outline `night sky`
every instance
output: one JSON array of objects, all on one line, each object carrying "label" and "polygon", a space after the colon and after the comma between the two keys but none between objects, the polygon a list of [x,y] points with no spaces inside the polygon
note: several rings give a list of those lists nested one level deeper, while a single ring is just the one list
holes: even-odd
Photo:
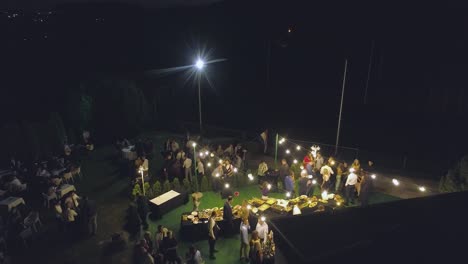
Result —
[{"label": "night sky", "polygon": [[[163,77],[148,76],[144,73],[150,70],[193,64],[200,46],[212,51],[209,59],[224,58],[228,61],[210,65],[206,71],[214,87],[203,81],[203,102],[204,116],[207,123],[257,131],[267,128],[276,129],[293,137],[334,144],[345,58],[349,63],[344,105],[342,139],[343,145],[393,153],[431,153],[435,162],[439,151],[455,157],[466,149],[467,92],[466,88],[468,18],[462,6],[352,3],[332,4],[286,1],[227,1],[208,5],[188,6],[182,5],[168,9],[155,9],[148,5],[125,5],[62,4],[52,9],[45,22],[32,21],[38,17],[29,10],[24,17],[7,18],[14,11],[6,8],[0,19],[2,39],[0,49],[4,74],[2,82],[2,120],[37,119],[49,111],[61,108],[67,89],[79,86],[81,81],[109,74],[149,79],[155,89],[171,89],[178,111],[171,111],[175,118],[197,121],[196,90],[191,81],[184,85],[183,74],[178,73]],[[368,90],[368,103],[363,104],[372,40],[375,44]],[[268,42],[271,46],[270,61],[270,87],[266,86]]]}]

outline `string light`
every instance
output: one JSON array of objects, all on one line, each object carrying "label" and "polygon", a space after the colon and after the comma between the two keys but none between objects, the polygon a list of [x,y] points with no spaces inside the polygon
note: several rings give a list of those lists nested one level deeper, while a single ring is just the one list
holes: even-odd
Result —
[{"label": "string light", "polygon": [[272,185],[271,184],[267,184],[268,191],[269,190],[271,190]]},{"label": "string light", "polygon": [[301,165],[300,168],[302,171],[304,168],[304,166]]},{"label": "string light", "polygon": [[221,175],[218,173],[216,173],[215,177],[219,177]]},{"label": "string light", "polygon": [[250,172],[248,175],[249,180],[252,181],[254,180],[254,178],[252,174]]},{"label": "string light", "polygon": [[221,158],[218,162],[220,163],[218,164],[222,164],[223,162],[223,160]]},{"label": "string light", "polygon": [[372,174],[371,177],[372,179],[376,179],[376,175],[374,174]]},{"label": "string light", "polygon": [[251,204],[247,205],[247,209],[250,210],[251,209],[251,205],[249,205]]},{"label": "string light", "polygon": [[399,186],[400,183],[399,182],[397,179],[392,179],[392,183],[396,186]]},{"label": "string light", "polygon": [[338,202],[336,203],[338,207],[339,206],[341,205],[341,202]]},{"label": "string light", "polygon": [[207,151],[206,150],[205,155],[209,155],[209,152]]},{"label": "string light", "polygon": [[204,155],[203,152],[200,152],[199,155],[201,157],[205,156]]},{"label": "string light", "polygon": [[229,188],[230,186],[227,182],[225,185],[225,188]]},{"label": "string light", "polygon": [[261,221],[265,222],[266,221],[266,217],[264,216],[262,216],[261,219]]},{"label": "string light", "polygon": [[335,161],[333,159],[330,163],[331,165],[335,165]]},{"label": "string light", "polygon": [[207,164],[208,167],[211,167],[211,163],[209,161]]},{"label": "string light", "polygon": [[289,193],[288,191],[286,194],[286,197],[290,197],[291,195],[290,191]]},{"label": "string light", "polygon": [[196,147],[197,144],[195,142],[191,145],[194,147]]},{"label": "string light", "polygon": [[316,179],[312,180],[312,184],[314,185],[318,182],[315,180]]},{"label": "string light", "polygon": [[426,188],[423,186],[419,186],[418,190],[419,188],[419,191],[424,192],[426,191]]},{"label": "string light", "polygon": [[235,168],[232,170],[236,173],[239,171],[237,170],[239,169]]},{"label": "string light", "polygon": [[296,148],[298,151],[301,150],[301,147],[298,145]]},{"label": "string light", "polygon": [[294,164],[297,164],[298,161],[295,159],[293,161]]},{"label": "string light", "polygon": [[311,179],[313,178],[313,175],[308,175],[308,178]]},{"label": "string light", "polygon": [[290,150],[288,149],[284,152],[286,152],[286,154],[290,154]]}]

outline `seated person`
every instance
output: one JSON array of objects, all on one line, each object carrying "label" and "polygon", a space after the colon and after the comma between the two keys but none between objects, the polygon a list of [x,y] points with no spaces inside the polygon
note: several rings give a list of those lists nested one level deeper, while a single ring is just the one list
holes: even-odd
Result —
[{"label": "seated person", "polygon": [[11,182],[8,183],[8,190],[12,193],[16,193],[24,191],[27,189],[27,184],[22,184],[19,179],[15,176],[14,176]]}]

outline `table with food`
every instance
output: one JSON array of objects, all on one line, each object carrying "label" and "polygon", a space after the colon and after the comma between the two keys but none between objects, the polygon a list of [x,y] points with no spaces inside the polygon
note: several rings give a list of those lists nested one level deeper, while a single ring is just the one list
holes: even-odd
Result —
[{"label": "table with food", "polygon": [[[202,240],[207,239],[208,233],[208,220],[214,210],[216,212],[216,216],[215,220],[219,226],[222,226],[221,223],[223,220],[223,208],[214,207],[214,208],[205,209],[203,210],[183,213],[181,216],[181,224],[180,233],[183,240],[192,241],[198,241]],[[237,205],[232,208],[234,226],[240,226],[240,222],[241,206]]]}]

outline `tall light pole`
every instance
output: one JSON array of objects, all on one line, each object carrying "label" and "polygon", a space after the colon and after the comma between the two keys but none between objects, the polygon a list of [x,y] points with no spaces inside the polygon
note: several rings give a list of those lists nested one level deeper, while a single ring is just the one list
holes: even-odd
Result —
[{"label": "tall light pole", "polygon": [[199,118],[200,134],[202,134],[202,121],[201,102],[201,83],[200,85],[202,71],[205,65],[205,63],[202,59],[198,59],[195,64],[196,67],[198,71],[197,79],[198,89],[198,94],[199,112]]},{"label": "tall light pole", "polygon": [[344,93],[346,81],[346,77],[348,61],[346,59],[345,62],[344,75],[343,77],[342,90],[340,107],[338,123],[337,133],[335,149],[335,155],[336,155],[338,150],[339,140],[341,125],[341,120],[342,112],[344,97]]}]

